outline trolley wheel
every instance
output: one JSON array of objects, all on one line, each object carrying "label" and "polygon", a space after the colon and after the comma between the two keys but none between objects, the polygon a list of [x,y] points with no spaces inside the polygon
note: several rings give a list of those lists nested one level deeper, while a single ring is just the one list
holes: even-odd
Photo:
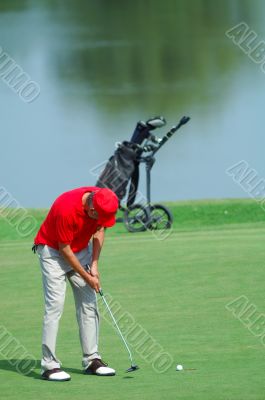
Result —
[{"label": "trolley wheel", "polygon": [[173,216],[168,208],[162,205],[158,204],[153,204],[155,205],[151,205],[150,214],[149,218],[148,229],[153,230],[155,230],[170,229],[172,225],[173,221]]},{"label": "trolley wheel", "polygon": [[126,209],[124,212],[124,223],[126,227],[129,232],[141,232],[146,230],[148,225],[149,217],[148,211],[147,211],[145,207],[139,204],[134,204]]}]

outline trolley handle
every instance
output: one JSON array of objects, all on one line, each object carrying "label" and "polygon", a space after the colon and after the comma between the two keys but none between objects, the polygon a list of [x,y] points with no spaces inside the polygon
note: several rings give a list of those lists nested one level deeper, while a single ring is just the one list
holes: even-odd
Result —
[{"label": "trolley handle", "polygon": [[141,151],[142,152],[151,153],[151,155],[154,155],[169,139],[181,126],[187,123],[190,119],[190,117],[183,116],[177,125],[172,127],[169,132],[166,133],[162,138],[158,139],[155,139],[158,141],[155,143],[148,143],[142,147],[141,145],[134,143],[135,148]]},{"label": "trolley handle", "polygon": [[168,133],[166,133],[161,140],[158,145],[153,151],[153,155],[163,146],[176,131],[183,125],[187,123],[190,119],[190,117],[183,116],[177,125],[172,127]]}]

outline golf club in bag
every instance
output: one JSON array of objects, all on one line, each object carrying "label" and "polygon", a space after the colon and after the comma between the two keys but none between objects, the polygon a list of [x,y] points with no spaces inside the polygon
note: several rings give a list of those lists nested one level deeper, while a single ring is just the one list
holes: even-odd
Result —
[{"label": "golf club in bag", "polygon": [[[170,138],[180,127],[188,122],[190,118],[183,116],[177,125],[172,127],[161,139],[150,132],[167,124],[163,117],[155,117],[145,122],[141,121],[137,123],[135,130],[130,141],[125,141],[119,143],[115,153],[111,156],[96,183],[97,187],[106,187],[114,191],[121,202],[128,192],[126,207],[119,206],[124,213],[123,220],[128,231],[133,232],[137,232],[144,231],[148,229],[168,229],[171,227],[173,220],[172,214],[168,208],[160,204],[151,204],[151,170],[155,162],[155,154]],[[144,162],[146,170],[146,205],[134,203],[136,197],[139,180],[139,164]]]}]

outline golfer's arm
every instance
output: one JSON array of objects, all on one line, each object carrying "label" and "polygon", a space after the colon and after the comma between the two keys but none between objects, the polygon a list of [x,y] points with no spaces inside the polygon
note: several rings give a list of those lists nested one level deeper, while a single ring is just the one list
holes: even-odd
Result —
[{"label": "golfer's arm", "polygon": [[84,278],[86,282],[88,282],[92,279],[90,279],[90,274],[87,273],[84,269],[75,255],[72,250],[69,244],[67,244],[59,243],[59,250],[61,254],[65,260],[78,274]]},{"label": "golfer's arm", "polygon": [[102,247],[104,242],[105,230],[102,226],[93,236],[93,246],[92,261],[92,265],[95,264],[97,265]]}]

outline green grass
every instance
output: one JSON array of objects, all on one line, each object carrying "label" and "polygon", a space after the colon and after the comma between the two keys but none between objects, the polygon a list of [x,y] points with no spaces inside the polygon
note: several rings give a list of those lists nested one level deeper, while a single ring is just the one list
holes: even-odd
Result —
[{"label": "green grass", "polygon": [[[265,220],[265,212],[257,201],[249,199],[231,199],[227,200],[209,200],[178,202],[170,202],[162,203],[169,207],[174,218],[173,228],[178,231],[183,230],[204,230],[213,227],[216,229],[222,229],[222,226],[231,225],[241,223],[262,224]],[[19,211],[16,215],[15,219],[11,221],[11,225],[8,221],[13,216],[9,213],[9,218],[1,218],[1,208],[0,210],[0,240],[22,240],[17,228],[19,217]],[[37,226],[41,224],[48,211],[47,209],[29,209],[25,215],[33,216],[36,220]],[[119,223],[107,233],[111,235],[127,233],[124,225]],[[26,240],[30,240],[34,235],[35,230],[31,235],[24,238]],[[117,216],[122,216],[121,211]]]},{"label": "green grass", "polygon": [[[27,376],[20,375],[5,357],[1,356],[1,337],[0,342],[0,377],[2,397],[8,399],[44,399],[55,398],[59,400],[99,398],[116,399],[138,399],[237,400],[264,400],[264,362],[265,348],[260,338],[255,336],[225,308],[226,304],[239,296],[244,295],[257,307],[257,313],[264,313],[264,252],[265,230],[264,212],[255,201],[241,200],[178,203],[170,205],[175,217],[174,229],[166,240],[157,240],[152,233],[128,234],[121,223],[108,232],[100,264],[102,279],[102,287],[122,306],[119,315],[126,310],[135,320],[136,332],[141,326],[172,357],[173,363],[166,372],[159,374],[137,349],[137,342],[131,343],[135,358],[141,369],[130,375],[125,375],[124,370],[129,367],[128,357],[122,343],[106,317],[99,298],[99,304],[104,316],[101,321],[100,346],[103,357],[117,370],[117,376],[104,378],[82,375],[80,369],[81,355],[71,290],[68,286],[64,315],[61,321],[58,340],[57,353],[65,369],[71,373],[72,381],[64,383],[45,382],[40,380],[38,367]],[[41,328],[43,305],[41,279],[37,257],[30,252],[31,236],[21,239],[15,230],[4,219],[0,219],[0,272],[1,290],[0,295],[1,325],[6,327],[38,361],[40,356]],[[46,210],[29,210],[41,222]],[[179,363],[184,365],[184,371],[176,372],[174,366]]]}]

